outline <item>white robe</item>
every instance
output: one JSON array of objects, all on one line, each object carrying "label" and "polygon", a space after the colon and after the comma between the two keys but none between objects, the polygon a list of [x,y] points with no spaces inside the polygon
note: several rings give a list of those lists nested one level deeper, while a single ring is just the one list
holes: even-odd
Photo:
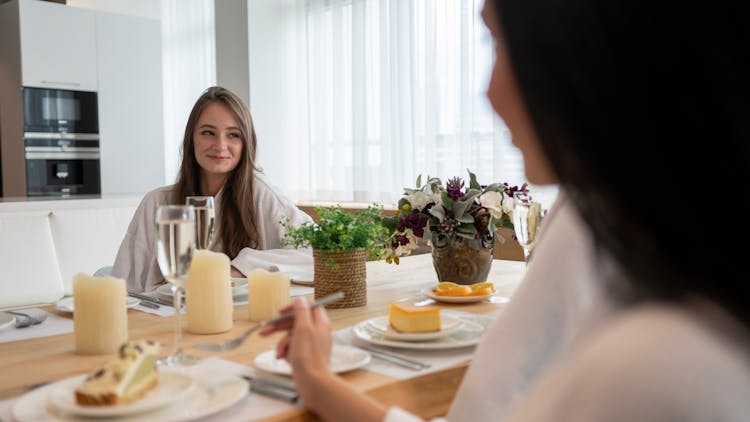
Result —
[{"label": "white robe", "polygon": [[[523,396],[545,370],[570,344],[592,313],[593,305],[600,295],[594,268],[592,242],[588,230],[570,201],[561,190],[546,220],[534,251],[533,259],[523,280],[506,308],[490,327],[479,345],[446,417],[453,421],[498,421],[515,400]],[[390,408],[385,421],[419,420],[398,408]]]},{"label": "white robe", "polygon": [[[255,268],[266,268],[274,264],[281,271],[289,271],[313,273],[313,260],[311,250],[307,248],[297,250],[291,247],[284,247],[281,242],[286,230],[278,222],[287,217],[294,227],[313,220],[307,214],[300,210],[261,174],[256,173],[253,196],[253,203],[246,205],[255,207],[258,224],[259,244],[257,249],[246,247],[231,261],[232,265],[244,274]],[[164,186],[156,189],[146,194],[136,210],[119,249],[112,271],[112,275],[126,280],[129,290],[138,292],[155,290],[164,280],[156,262],[155,243],[155,217],[157,206],[168,204],[173,186]],[[220,236],[220,192],[215,199],[216,213],[216,221],[213,239],[209,249],[215,251],[223,251],[222,240]]]}]

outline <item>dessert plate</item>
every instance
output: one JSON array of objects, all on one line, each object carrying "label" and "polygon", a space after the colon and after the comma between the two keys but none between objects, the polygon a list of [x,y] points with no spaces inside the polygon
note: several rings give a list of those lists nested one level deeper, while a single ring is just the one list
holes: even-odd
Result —
[{"label": "dessert plate", "polygon": [[440,302],[451,303],[468,303],[479,302],[484,300],[494,295],[494,293],[487,295],[478,295],[458,296],[454,296],[436,295],[431,288],[426,288],[421,291],[424,295],[432,299]]},{"label": "dessert plate", "polygon": [[289,277],[291,282],[298,285],[309,286],[314,286],[314,273],[301,272],[295,271],[291,271],[289,272],[285,272]]},{"label": "dessert plate", "polygon": [[387,346],[398,348],[415,349],[438,350],[474,346],[478,344],[484,331],[484,326],[470,321],[463,320],[459,328],[450,333],[432,340],[420,341],[401,341],[390,338],[370,328],[369,321],[364,321],[359,323],[352,328],[354,335],[358,338],[366,342],[378,345]]},{"label": "dessert plate", "polygon": [[[348,371],[359,368],[369,363],[371,356],[368,352],[354,347],[342,345],[333,345],[331,356],[331,370],[335,373],[339,373]],[[257,355],[254,361],[254,365],[259,369],[276,374],[288,375],[292,375],[292,369],[286,360],[275,358],[276,349],[272,349]]]},{"label": "dessert plate", "polygon": [[[60,311],[70,313],[74,312],[74,302],[73,297],[66,297],[61,299],[55,304],[55,308]],[[136,306],[140,304],[140,300],[136,298],[128,296],[126,299],[126,307],[131,308]]]},{"label": "dessert plate", "polygon": [[2,312],[0,312],[0,329],[13,325],[15,321],[15,317],[12,315]]},{"label": "dessert plate", "polygon": [[441,315],[441,330],[439,331],[420,333],[402,333],[394,330],[390,325],[388,320],[388,316],[383,316],[372,318],[366,321],[368,325],[367,328],[381,335],[386,338],[401,341],[424,341],[437,339],[451,333],[460,328],[463,323],[462,320],[446,315]]},{"label": "dessert plate", "polygon": [[179,399],[192,388],[194,388],[194,380],[190,377],[181,373],[164,371],[159,373],[157,386],[143,397],[130,404],[110,406],[80,406],[75,399],[74,390],[83,382],[87,375],[79,376],[61,382],[58,388],[52,390],[49,396],[49,403],[61,411],[78,416],[91,417],[119,417],[147,412],[167,405]]},{"label": "dessert plate", "polygon": [[[249,390],[247,381],[236,376],[219,373],[193,373],[189,378],[194,380],[193,387],[181,395],[171,396],[165,406],[158,407],[151,410],[117,417],[119,421],[138,421],[148,422],[152,421],[179,422],[202,418],[214,414],[231,406],[247,396]],[[67,392],[72,396],[74,390],[86,375],[67,379],[35,389],[18,399],[12,409],[13,417],[19,421],[36,421],[43,420],[66,421],[83,416],[69,414],[56,406],[52,401],[52,393],[59,388],[67,386]],[[168,372],[173,370],[161,370],[160,376]]]}]

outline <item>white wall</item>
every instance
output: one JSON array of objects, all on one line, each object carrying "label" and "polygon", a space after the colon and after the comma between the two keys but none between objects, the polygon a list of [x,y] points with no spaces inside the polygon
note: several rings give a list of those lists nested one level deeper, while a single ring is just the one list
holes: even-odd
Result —
[{"label": "white wall", "polygon": [[[282,51],[283,42],[279,29],[284,2],[276,0],[251,0],[248,6],[250,81],[250,107],[258,139],[258,162],[265,170],[270,179],[280,186],[289,186],[286,182],[287,178],[300,177],[299,169],[291,169],[287,172],[275,170],[270,166],[264,166],[264,163],[281,160],[289,154],[281,140],[284,139],[284,125],[292,124],[278,117],[284,115],[283,90],[282,78],[284,66]],[[293,197],[292,192],[285,192]]]}]

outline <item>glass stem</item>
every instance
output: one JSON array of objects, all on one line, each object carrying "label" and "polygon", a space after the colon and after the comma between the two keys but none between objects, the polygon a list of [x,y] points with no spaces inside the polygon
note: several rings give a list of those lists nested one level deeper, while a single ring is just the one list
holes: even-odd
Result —
[{"label": "glass stem", "polygon": [[171,288],[173,295],[173,302],[175,313],[174,336],[173,359],[177,359],[182,354],[181,343],[182,326],[181,323],[181,313],[183,302],[183,289],[173,284],[172,283]]}]

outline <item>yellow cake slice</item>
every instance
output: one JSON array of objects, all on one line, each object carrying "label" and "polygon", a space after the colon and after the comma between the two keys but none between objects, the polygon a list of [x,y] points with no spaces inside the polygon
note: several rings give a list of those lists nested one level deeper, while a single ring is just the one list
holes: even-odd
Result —
[{"label": "yellow cake slice", "polygon": [[414,306],[413,304],[401,303],[394,303],[390,305],[389,318],[389,323],[394,330],[404,333],[418,333],[439,331],[441,329],[440,308],[434,307]]},{"label": "yellow cake slice", "polygon": [[120,347],[117,359],[109,362],[89,375],[81,386],[75,391],[76,401],[79,405],[90,406],[107,406],[131,403],[144,395],[157,385],[157,373],[155,363],[159,350],[158,344],[149,340],[143,340],[136,342],[127,342]]}]

